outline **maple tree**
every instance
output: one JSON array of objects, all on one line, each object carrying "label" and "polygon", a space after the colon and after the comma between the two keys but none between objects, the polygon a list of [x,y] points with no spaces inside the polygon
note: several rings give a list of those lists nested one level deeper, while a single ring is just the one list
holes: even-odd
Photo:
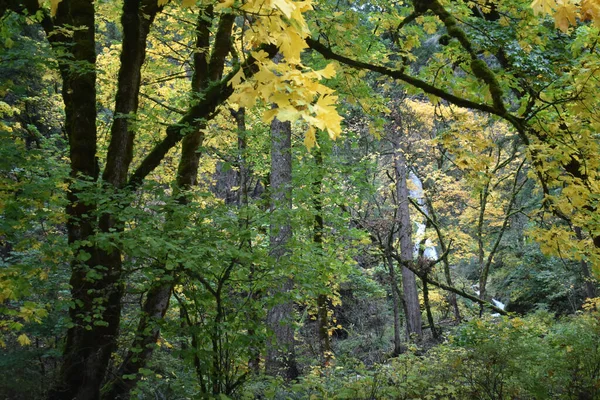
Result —
[{"label": "maple tree", "polygon": [[[3,43],[0,94],[2,270],[0,274],[1,346],[53,346],[62,366],[39,365],[53,372],[39,390],[48,398],[123,398],[150,393],[152,385],[167,387],[164,371],[173,371],[176,357],[193,373],[178,395],[231,396],[252,385],[264,365],[269,375],[320,380],[342,352],[336,336],[352,335],[353,323],[336,324],[362,287],[370,294],[359,299],[377,308],[389,295],[395,357],[412,347],[400,335],[402,324],[417,341],[440,338],[447,326],[435,314],[450,306],[457,320],[489,310],[506,315],[496,299],[512,297],[509,277],[523,274],[525,260],[538,260],[543,273],[558,277],[573,311],[596,294],[600,260],[598,205],[597,37],[600,12],[598,1],[546,0],[472,3],[431,1],[361,3],[293,0],[206,1],[126,0],[122,2],[74,0],[0,0],[0,39]],[[486,352],[482,327],[467,324],[457,336]],[[59,321],[53,341],[29,328],[54,318]],[[411,176],[422,182],[423,195],[411,195]],[[316,360],[314,377],[307,373],[309,353]],[[437,247],[437,259],[425,258],[425,247]],[[453,357],[440,346],[441,366]],[[593,331],[593,312],[581,323]],[[522,333],[517,320],[505,329]],[[423,327],[419,296],[429,325]],[[594,392],[586,382],[581,393]],[[507,349],[519,347],[507,338]],[[488,384],[474,380],[467,387]]]}]

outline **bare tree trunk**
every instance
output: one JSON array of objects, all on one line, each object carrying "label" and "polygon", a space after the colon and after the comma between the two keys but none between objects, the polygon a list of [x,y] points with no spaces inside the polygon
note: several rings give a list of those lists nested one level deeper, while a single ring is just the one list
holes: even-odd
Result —
[{"label": "bare tree trunk", "polygon": [[417,287],[415,275],[411,270],[406,267],[407,264],[413,265],[413,258],[412,227],[409,212],[409,203],[407,183],[407,175],[406,160],[402,150],[398,139],[393,141],[394,149],[393,157],[394,161],[396,186],[396,193],[399,223],[400,255],[402,262],[402,268],[403,302],[406,320],[406,329],[409,340],[412,335],[416,335],[419,339],[422,337],[422,321]]},{"label": "bare tree trunk", "polygon": [[[479,297],[483,300],[485,300],[489,267],[485,261],[484,229],[484,218],[487,206],[487,201],[489,194],[489,180],[488,180],[479,195],[479,214],[477,222],[477,233],[478,257],[477,257],[479,269]],[[480,309],[480,314],[484,311],[482,306]]]},{"label": "bare tree trunk", "polygon": [[[250,169],[247,159],[247,135],[245,119],[246,113],[244,107],[236,111],[231,110],[231,114],[235,118],[237,126],[238,142],[238,165],[239,169],[238,178],[238,184],[239,188],[238,192],[237,201],[239,209],[239,225],[241,230],[247,232],[250,227],[250,216],[248,215],[249,197]],[[250,345],[250,356],[248,362],[249,369],[254,373],[260,373],[260,348],[254,343]],[[255,267],[252,263],[250,266],[250,273],[248,279],[251,286],[255,277]],[[255,321],[259,319],[257,313],[251,308],[249,317],[249,321]],[[250,295],[254,303],[259,301],[260,293],[254,290]],[[251,239],[249,237],[242,247],[251,252],[252,244]],[[254,327],[248,327],[248,337],[255,337],[256,333]]]},{"label": "bare tree trunk", "polygon": [[[288,261],[290,252],[289,243],[292,236],[292,229],[286,214],[291,211],[292,201],[292,172],[291,149],[291,124],[274,119],[271,125],[271,173],[270,177],[271,195],[271,210],[273,217],[270,236],[271,256],[277,264],[285,265]],[[293,287],[293,282],[290,278],[285,279],[274,292],[274,296],[280,295],[284,300],[270,308],[267,313],[267,325],[273,336],[267,342],[266,372],[270,375],[283,377],[287,379],[294,379],[298,376],[298,372],[295,359],[293,317],[294,319],[294,307],[292,301],[285,299]]]}]

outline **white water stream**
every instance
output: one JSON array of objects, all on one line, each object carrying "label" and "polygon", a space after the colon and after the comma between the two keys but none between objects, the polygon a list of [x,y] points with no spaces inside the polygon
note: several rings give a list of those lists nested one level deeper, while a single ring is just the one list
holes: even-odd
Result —
[{"label": "white water stream", "polygon": [[[501,310],[505,310],[506,305],[500,301],[496,299],[492,298],[492,300],[491,300],[493,305],[501,309]],[[478,285],[473,285],[472,287],[477,296],[481,295],[480,294],[480,291],[476,288],[478,288]],[[500,317],[500,314],[498,313],[492,313],[491,316],[494,317]]]},{"label": "white water stream", "polygon": [[[409,172],[409,181],[413,184],[409,186],[409,196],[417,202],[426,215],[429,211],[426,206],[423,191],[423,186],[419,177],[412,172]],[[417,229],[413,236],[413,240],[415,244],[413,254],[415,258],[418,256],[419,248],[419,244],[425,236],[426,224],[426,218],[417,212],[413,215],[413,219],[416,223]],[[427,239],[425,243],[424,257],[431,260],[435,260],[439,257],[437,251],[431,240]]]}]

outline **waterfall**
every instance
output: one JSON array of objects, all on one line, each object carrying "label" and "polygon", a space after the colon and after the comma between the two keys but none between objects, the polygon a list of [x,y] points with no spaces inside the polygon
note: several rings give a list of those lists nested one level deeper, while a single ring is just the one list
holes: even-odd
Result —
[{"label": "waterfall", "polygon": [[[411,171],[408,177],[412,184],[412,188],[409,188],[409,196],[415,200],[427,215],[429,211],[426,206],[423,189],[423,185],[418,176]],[[418,255],[419,249],[419,244],[425,235],[426,225],[425,217],[421,216],[418,212],[414,217],[417,229],[414,235],[414,241],[415,245],[413,255],[416,259]],[[424,257],[430,259],[435,260],[439,257],[437,251],[431,240],[427,239],[425,243]]]},{"label": "waterfall", "polygon": [[505,310],[505,304],[496,299],[492,299],[492,303],[497,307],[502,310]]}]

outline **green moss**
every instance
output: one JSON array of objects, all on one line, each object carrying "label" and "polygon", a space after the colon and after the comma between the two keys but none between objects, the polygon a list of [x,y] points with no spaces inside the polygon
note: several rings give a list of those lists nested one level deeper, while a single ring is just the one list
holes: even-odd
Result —
[{"label": "green moss", "polygon": [[497,80],[495,75],[483,60],[475,58],[471,62],[471,69],[475,76],[483,81],[487,84],[495,106],[498,110],[502,112],[506,112],[503,102],[502,98],[503,92]]}]

